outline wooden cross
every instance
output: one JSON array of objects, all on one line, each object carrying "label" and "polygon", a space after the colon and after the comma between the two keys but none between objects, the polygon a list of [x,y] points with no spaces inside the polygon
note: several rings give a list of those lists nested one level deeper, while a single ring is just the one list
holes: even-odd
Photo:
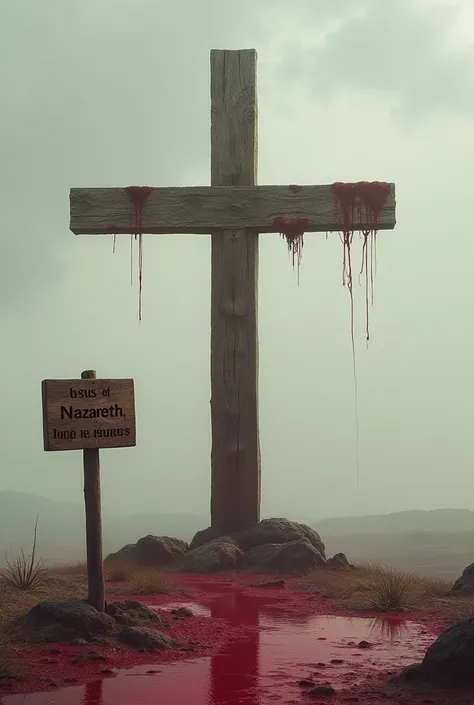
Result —
[{"label": "wooden cross", "polygon": [[285,223],[301,222],[306,232],[353,231],[392,229],[395,225],[395,190],[393,184],[384,184],[389,189],[381,203],[372,207],[354,185],[348,185],[349,202],[338,204],[333,185],[307,186],[257,186],[257,114],[256,73],[257,55],[255,50],[211,50],[211,187],[143,188],[141,203],[134,202],[136,222],[130,222],[131,188],[83,188],[70,190],[70,229],[76,234],[147,234],[212,234],[211,311],[211,414],[212,436],[211,465],[211,526],[222,535],[244,530],[260,520],[261,479],[258,411],[258,338],[257,315],[258,265],[258,233],[282,232]]}]

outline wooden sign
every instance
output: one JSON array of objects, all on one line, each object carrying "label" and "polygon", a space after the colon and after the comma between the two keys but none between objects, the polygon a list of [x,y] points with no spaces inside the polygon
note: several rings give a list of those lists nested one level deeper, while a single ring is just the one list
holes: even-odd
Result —
[{"label": "wooden sign", "polygon": [[130,447],[136,445],[136,428],[134,394],[134,379],[70,379],[68,380],[43,380],[42,386],[43,424],[44,450],[49,451]]}]

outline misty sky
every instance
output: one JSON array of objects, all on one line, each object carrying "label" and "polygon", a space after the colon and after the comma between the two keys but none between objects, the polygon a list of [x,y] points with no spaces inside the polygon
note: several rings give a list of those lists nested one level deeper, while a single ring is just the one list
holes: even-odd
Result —
[{"label": "misty sky", "polygon": [[395,181],[397,190],[398,227],[379,236],[377,275],[369,350],[364,345],[364,289],[355,287],[360,429],[360,485],[356,486],[355,423],[348,294],[341,284],[342,245],[337,235],[311,234],[306,236],[299,288],[284,243],[276,234],[260,237],[260,408],[264,515],[323,517],[446,506],[474,508],[473,433],[472,207],[474,188],[474,5],[471,0],[420,3],[415,0],[241,0],[237,3],[208,0],[3,0],[0,36],[1,128],[0,132],[1,242],[0,269],[0,322],[3,334],[0,420],[2,431],[0,487],[76,502],[82,501],[81,452],[45,453],[42,448],[40,383],[43,378],[78,377],[82,369],[95,368],[101,377],[135,377],[139,445],[135,448],[102,452],[103,503],[108,510],[208,512],[210,468],[209,359],[210,325],[210,239],[205,236],[148,236],[144,250],[144,321],[138,324],[136,285],[130,286],[129,239],[120,237],[113,255],[111,237],[77,237],[69,232],[69,187],[209,184],[209,52],[213,48],[258,50],[260,184],[323,183],[364,180]]}]

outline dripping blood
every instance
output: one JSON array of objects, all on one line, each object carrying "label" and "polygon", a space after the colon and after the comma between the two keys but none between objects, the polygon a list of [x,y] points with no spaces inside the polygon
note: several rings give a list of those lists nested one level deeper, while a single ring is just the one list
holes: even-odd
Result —
[{"label": "dripping blood", "polygon": [[124,189],[129,198],[130,204],[130,217],[131,221],[130,225],[133,238],[138,241],[138,259],[139,281],[139,321],[141,321],[142,315],[142,290],[143,268],[143,230],[142,226],[143,210],[149,196],[154,189],[148,186],[130,186]]}]

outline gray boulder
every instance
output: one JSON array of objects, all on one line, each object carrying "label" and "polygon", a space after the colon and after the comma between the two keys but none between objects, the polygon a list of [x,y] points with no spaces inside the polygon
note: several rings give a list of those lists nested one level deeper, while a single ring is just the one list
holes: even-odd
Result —
[{"label": "gray boulder", "polygon": [[326,563],[325,558],[312,544],[305,540],[301,539],[286,543],[274,543],[257,546],[244,553],[243,567],[250,570],[283,574],[303,573],[316,567],[323,567]]},{"label": "gray boulder", "polygon": [[207,527],[207,528],[197,532],[193,538],[189,546],[189,550],[193,550],[219,537],[219,532],[215,529],[211,527]]},{"label": "gray boulder", "polygon": [[461,577],[456,581],[452,587],[451,591],[453,595],[466,596],[470,596],[474,595],[474,563],[465,568]]},{"label": "gray boulder", "polygon": [[224,536],[213,540],[185,553],[179,562],[178,566],[178,570],[182,572],[199,573],[215,573],[221,571],[233,569],[240,565],[242,558],[242,552],[232,539]]},{"label": "gray boulder", "polygon": [[148,535],[138,540],[136,544],[130,544],[124,547],[119,551],[106,557],[106,562],[119,561],[125,560],[126,561],[142,567],[148,567],[161,568],[168,567],[180,559],[183,554],[189,549],[189,545],[183,540],[165,536],[158,536]]},{"label": "gray boulder", "polygon": [[304,541],[310,544],[318,551],[321,556],[325,557],[325,546],[318,533],[313,529],[306,525],[283,518],[271,518],[263,520],[238,536],[238,543],[242,550],[247,551],[259,546],[270,544],[283,544],[298,541]]},{"label": "gray boulder", "polygon": [[456,624],[442,634],[428,649],[422,662],[408,667],[401,673],[399,680],[410,682],[415,681],[422,681],[438,687],[453,688],[474,687],[474,617]]},{"label": "gray boulder", "polygon": [[157,630],[140,627],[132,627],[128,626],[121,631],[119,636],[119,640],[126,645],[134,648],[150,650],[151,651],[167,649],[178,649],[182,647],[176,640]]},{"label": "gray boulder", "polygon": [[112,632],[116,625],[115,621],[111,616],[99,612],[85,601],[73,600],[69,601],[46,601],[38,603],[25,615],[16,620],[13,625],[14,629],[20,631],[36,642],[64,642],[78,640],[91,641],[100,636],[104,636]]},{"label": "gray boulder", "polygon": [[117,562],[127,562],[131,561],[131,557],[135,548],[136,544],[127,544],[118,551],[110,554],[105,558],[104,563]]},{"label": "gray boulder", "polygon": [[148,623],[153,622],[163,628],[168,627],[168,622],[154,610],[138,601],[132,600],[124,600],[122,601],[107,602],[106,607],[106,613],[114,619],[118,623],[124,625],[138,625],[141,623]]},{"label": "gray boulder", "polygon": [[333,570],[345,571],[349,570],[354,569],[354,566],[350,564],[346,556],[342,553],[339,553],[328,559],[326,563],[326,569]]}]

